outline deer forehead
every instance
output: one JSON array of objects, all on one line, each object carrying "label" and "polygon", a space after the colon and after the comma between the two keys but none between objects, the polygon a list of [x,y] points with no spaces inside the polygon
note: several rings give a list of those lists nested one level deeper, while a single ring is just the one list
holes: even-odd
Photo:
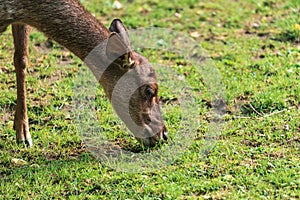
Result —
[{"label": "deer forehead", "polygon": [[138,66],[135,68],[136,72],[140,78],[141,79],[145,81],[146,82],[155,82],[155,73],[153,67],[149,64],[144,65]]}]

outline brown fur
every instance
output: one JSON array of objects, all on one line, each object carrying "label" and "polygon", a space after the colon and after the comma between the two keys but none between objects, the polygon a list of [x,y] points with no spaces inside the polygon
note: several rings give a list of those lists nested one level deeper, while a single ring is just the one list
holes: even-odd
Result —
[{"label": "brown fur", "polygon": [[[26,88],[25,83],[26,69],[26,65],[28,61],[28,50],[29,26],[34,27],[67,48],[83,61],[95,47],[115,34],[111,32],[116,32],[121,29],[125,29],[124,25],[119,21],[113,21],[109,30],[99,22],[76,0],[3,0],[0,5],[0,33],[5,30],[8,25],[13,24],[13,31],[15,50],[14,61],[17,77],[17,105],[15,117],[15,127],[18,141],[25,141],[30,147],[32,144],[29,129],[26,102]],[[147,109],[154,106],[158,116],[157,120],[161,122],[156,124],[159,131],[152,138],[140,139],[145,145],[152,146],[161,138],[166,138],[165,129],[158,106],[157,85],[153,85],[156,94],[150,100],[145,98],[142,87],[138,92],[134,94],[130,103],[130,113],[134,121],[142,126],[146,126],[149,115],[147,118]],[[113,89],[118,80],[130,69],[146,62],[148,68],[152,68],[147,59],[136,53],[130,50],[112,63],[106,70],[98,81],[102,84],[109,99],[111,99]],[[129,38],[125,36],[122,40],[127,48],[130,49]],[[149,104],[149,101],[153,101],[155,105]],[[120,43],[115,43],[121,47]]]}]

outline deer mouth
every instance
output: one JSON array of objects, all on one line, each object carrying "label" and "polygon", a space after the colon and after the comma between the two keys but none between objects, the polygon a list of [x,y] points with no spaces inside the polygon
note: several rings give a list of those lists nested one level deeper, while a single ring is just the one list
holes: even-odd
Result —
[{"label": "deer mouth", "polygon": [[135,138],[145,146],[149,147],[153,147],[159,143],[163,143],[167,142],[168,138],[168,134],[165,126],[164,125],[163,129],[156,134],[152,136],[148,137],[139,138]]}]

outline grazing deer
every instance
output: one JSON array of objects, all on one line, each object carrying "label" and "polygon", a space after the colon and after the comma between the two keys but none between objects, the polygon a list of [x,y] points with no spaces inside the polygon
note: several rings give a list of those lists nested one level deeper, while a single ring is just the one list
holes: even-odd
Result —
[{"label": "grazing deer", "polygon": [[[34,27],[67,48],[82,60],[86,60],[90,53],[105,41],[107,41],[100,54],[104,53],[107,59],[111,61],[100,76],[96,77],[99,82],[103,87],[107,96],[112,103],[116,112],[141,143],[147,146],[153,146],[159,141],[164,141],[168,138],[165,126],[159,108],[159,101],[157,93],[158,88],[156,81],[155,72],[148,60],[139,54],[131,50],[130,43],[127,31],[121,20],[117,19],[113,20],[109,29],[106,28],[76,0],[58,0],[54,1],[50,0],[2,0],[0,4],[0,33],[4,31],[8,25],[12,24],[12,30],[15,48],[14,59],[17,81],[17,103],[14,122],[17,142],[21,142],[28,146],[32,146],[32,141],[29,129],[26,101],[26,88],[25,84],[26,68],[28,60],[28,46],[30,30],[30,26]],[[142,83],[131,95],[127,105],[130,115],[126,114],[126,109],[122,109],[124,102],[118,102],[120,98],[113,103],[114,92],[114,88],[122,78],[133,71],[135,71],[136,76],[128,76],[127,83],[122,87],[138,82]],[[101,55],[94,66],[92,67],[86,62],[95,75],[95,67],[102,64]],[[151,81],[142,80],[150,77]],[[95,54],[94,59],[98,57]]]}]

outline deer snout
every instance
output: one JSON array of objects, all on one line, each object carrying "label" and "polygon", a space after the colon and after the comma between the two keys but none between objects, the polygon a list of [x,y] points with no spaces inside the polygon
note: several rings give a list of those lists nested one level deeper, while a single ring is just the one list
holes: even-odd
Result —
[{"label": "deer snout", "polygon": [[166,127],[164,125],[164,127],[161,134],[162,134],[162,139],[165,141],[169,140],[168,139],[168,135]]},{"label": "deer snout", "polygon": [[144,145],[149,147],[153,147],[157,144],[161,142],[164,143],[168,140],[168,135],[166,127],[164,126],[161,131],[151,137],[141,139],[141,141]]}]

